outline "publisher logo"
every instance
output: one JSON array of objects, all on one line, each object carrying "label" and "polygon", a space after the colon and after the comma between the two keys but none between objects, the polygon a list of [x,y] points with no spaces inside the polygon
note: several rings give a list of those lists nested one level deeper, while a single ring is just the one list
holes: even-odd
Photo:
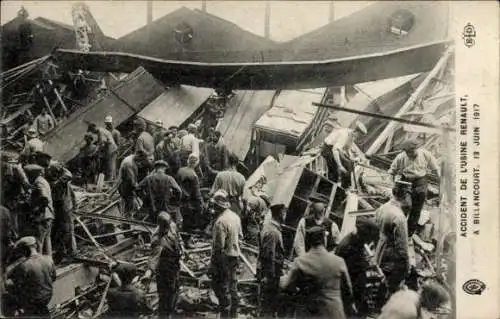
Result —
[{"label": "publisher logo", "polygon": [[485,290],[486,286],[483,282],[477,279],[472,279],[465,282],[462,287],[465,292],[472,295],[481,295],[484,290]]},{"label": "publisher logo", "polygon": [[471,23],[467,23],[467,24],[464,28],[462,35],[463,40],[466,47],[470,48],[475,45],[475,43],[476,31],[474,27]]}]

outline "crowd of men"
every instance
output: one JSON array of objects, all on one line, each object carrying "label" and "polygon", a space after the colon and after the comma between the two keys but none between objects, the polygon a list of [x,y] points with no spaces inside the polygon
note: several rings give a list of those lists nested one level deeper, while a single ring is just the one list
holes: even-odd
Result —
[{"label": "crowd of men", "polygon": [[[189,124],[186,130],[175,127],[163,128],[161,121],[154,124],[155,130],[148,130],[145,120],[138,118],[134,121],[135,145],[132,153],[117,163],[117,151],[121,137],[107,116],[102,127],[94,123],[89,124],[79,158],[83,168],[99,167],[107,180],[114,181],[122,202],[121,211],[126,218],[145,218],[159,226],[152,243],[153,257],[149,264],[149,275],[156,279],[159,299],[159,317],[175,316],[182,256],[193,243],[190,234],[199,231],[212,235],[211,261],[208,274],[219,306],[220,317],[237,317],[239,301],[237,272],[240,254],[240,243],[243,239],[258,248],[257,278],[260,285],[259,307],[260,317],[311,317],[332,318],[365,317],[370,313],[365,291],[368,269],[373,266],[366,255],[366,245],[376,244],[374,260],[385,276],[390,295],[386,296],[381,318],[427,318],[447,310],[450,297],[446,289],[431,282],[414,292],[402,289],[411,272],[408,248],[414,234],[418,234],[427,185],[426,178],[429,170],[439,174],[435,159],[414,141],[406,143],[388,171],[396,177],[391,199],[377,210],[375,218],[357,220],[355,230],[340,239],[339,225],[332,221],[324,203],[316,202],[311,205],[311,213],[300,220],[294,237],[291,268],[285,274],[284,267],[286,260],[282,226],[289,207],[284,203],[276,203],[265,191],[244,197],[245,177],[237,170],[239,159],[225,147],[221,133],[211,129],[203,140],[199,133],[199,125]],[[54,161],[37,146],[37,133],[29,131],[28,149],[19,163],[4,153],[2,160],[2,268],[5,281],[1,288],[7,291],[14,308],[25,316],[49,316],[48,304],[52,295],[56,265],[77,254],[73,221],[73,213],[76,203],[71,185],[72,173],[62,165]],[[119,279],[107,294],[110,316],[134,317],[153,311],[142,291],[132,285],[138,269],[131,263],[112,266]],[[350,151],[357,134],[367,132],[360,122],[354,130],[342,128],[326,138],[321,151],[328,164],[330,178],[347,189],[356,160]],[[405,309],[397,306],[399,300],[406,300]],[[12,255],[21,256],[13,262]],[[94,176],[87,176],[90,184]]]}]

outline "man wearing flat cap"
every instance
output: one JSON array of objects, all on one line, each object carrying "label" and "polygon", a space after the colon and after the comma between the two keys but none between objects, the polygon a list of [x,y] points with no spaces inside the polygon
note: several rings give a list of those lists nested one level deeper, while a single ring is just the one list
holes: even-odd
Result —
[{"label": "man wearing flat cap", "polygon": [[101,162],[101,171],[103,171],[105,175],[106,180],[110,181],[116,179],[116,170],[117,152],[118,148],[110,131],[102,127],[98,127],[95,123],[89,123],[88,128],[88,132],[96,135],[97,139],[96,143],[98,148],[98,152]]},{"label": "man wearing flat cap", "polygon": [[180,157],[181,163],[185,163],[190,154],[194,154],[200,157],[199,141],[197,137],[198,127],[192,123],[187,126],[187,134],[182,137],[180,141]]},{"label": "man wearing flat cap", "polygon": [[331,180],[335,182],[341,182],[343,188],[348,189],[351,185],[351,176],[354,169],[354,162],[358,160],[362,154],[354,155],[360,152],[355,143],[359,136],[367,133],[366,127],[360,122],[356,121],[354,129],[348,128],[341,128],[333,130],[325,139],[320,152],[325,159],[328,167],[328,175]]},{"label": "man wearing flat cap", "polygon": [[105,127],[111,134],[115,143],[119,149],[121,142],[121,134],[117,129],[113,127],[113,121],[112,117],[108,115],[109,116],[106,116],[104,121]]},{"label": "man wearing flat cap", "polygon": [[309,247],[305,254],[296,258],[293,263],[289,272],[280,279],[280,287],[285,290],[294,287],[299,287],[301,290],[298,302],[299,305],[305,313],[297,316],[298,317],[331,318],[346,319],[346,313],[352,313],[354,308],[353,304],[351,283],[349,274],[344,260],[340,257],[325,250],[325,227],[315,226],[306,230],[306,241]]},{"label": "man wearing flat cap", "polygon": [[52,195],[52,191],[50,185],[43,175],[44,173],[44,168],[35,164],[28,164],[24,169],[29,180],[32,185],[31,200],[31,213],[28,221],[31,227],[27,227],[28,229],[32,229],[36,235],[41,253],[52,257],[51,228],[54,217],[54,213]]},{"label": "man wearing flat cap", "polygon": [[411,184],[403,181],[397,181],[392,190],[392,197],[389,201],[378,208],[376,212],[376,222],[379,229],[379,238],[375,253],[375,260],[385,274],[389,291],[391,294],[397,291],[410,271],[410,263],[408,247],[409,240],[407,224],[407,220],[403,210],[407,202],[408,195],[410,191]]},{"label": "man wearing flat cap", "polygon": [[394,176],[395,180],[402,180],[411,183],[412,188],[411,197],[411,208],[408,219],[408,231],[410,236],[414,233],[417,227],[419,218],[426,199],[427,189],[428,185],[427,176],[429,172],[434,172],[440,179],[440,169],[434,156],[426,150],[419,147],[419,141],[412,139],[404,143],[402,147],[403,151],[396,156],[392,163],[388,173]]},{"label": "man wearing flat cap", "polygon": [[143,208],[148,212],[150,222],[156,223],[157,216],[161,212],[167,212],[176,217],[176,222],[179,218],[175,215],[179,214],[177,208],[172,203],[178,203],[182,195],[182,190],[174,178],[166,173],[169,167],[168,163],[162,160],[157,160],[154,164],[154,170],[139,183],[136,191],[143,202]]},{"label": "man wearing flat cap", "polygon": [[172,176],[175,176],[182,165],[181,164],[179,155],[178,142],[175,141],[176,130],[172,129],[164,133],[163,138],[157,145],[155,151],[155,158],[158,160],[163,160],[167,162],[170,166],[169,171]]},{"label": "man wearing flat cap", "polygon": [[136,118],[134,121],[134,131],[137,137],[135,148],[135,153],[142,152],[149,156],[154,154],[155,148],[154,138],[152,136],[146,129],[146,122],[141,118]]},{"label": "man wearing flat cap", "polygon": [[37,152],[43,152],[44,148],[44,144],[42,140],[39,138],[35,128],[31,126],[26,133],[26,137],[28,137],[24,140],[26,141],[24,149],[20,152],[24,159],[25,158],[28,163],[32,163],[31,158],[31,156]]},{"label": "man wearing flat cap", "polygon": [[94,143],[94,138],[92,133],[86,132],[84,135],[84,140],[85,144],[81,147],[78,156],[78,169],[81,177],[85,185],[92,184],[96,182],[96,178],[98,171],[98,151],[97,147]]},{"label": "man wearing flat cap", "polygon": [[19,251],[24,257],[12,270],[7,276],[7,290],[11,292],[17,304],[18,308],[23,310],[23,317],[50,318],[48,306],[53,294],[53,283],[56,279],[56,271],[52,259],[48,256],[41,255],[37,251],[37,239],[30,236],[21,238],[15,245],[15,249]]},{"label": "man wearing flat cap", "polygon": [[243,236],[240,217],[235,212],[231,211],[227,192],[223,190],[218,190],[214,194],[211,200],[215,211],[215,218],[212,235],[212,253],[209,273],[210,273],[212,281],[212,288],[219,302],[219,310],[221,317],[226,317],[236,318],[239,299],[237,288],[237,274],[238,260],[240,253],[239,240]]}]

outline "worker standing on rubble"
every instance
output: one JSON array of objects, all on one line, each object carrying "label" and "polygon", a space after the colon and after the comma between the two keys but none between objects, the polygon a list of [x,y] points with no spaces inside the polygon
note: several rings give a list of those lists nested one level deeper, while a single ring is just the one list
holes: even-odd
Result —
[{"label": "worker standing on rubble", "polygon": [[[181,203],[181,213],[183,220],[184,232],[189,233],[193,231],[198,226],[202,216],[204,204],[200,187],[200,182],[195,170],[199,163],[199,157],[195,154],[190,154],[187,162],[187,166],[180,168],[177,174],[177,180],[183,191],[183,199]],[[190,245],[189,240],[189,235],[185,239],[186,245]]]},{"label": "worker standing on rubble", "polygon": [[125,217],[130,217],[132,213],[138,209],[138,205],[135,191],[140,181],[140,171],[143,170],[147,162],[147,156],[143,153],[136,154],[132,154],[124,158],[120,166],[118,177],[118,191],[122,200],[122,212]]},{"label": "worker standing on rubble", "polygon": [[155,125],[154,130],[152,134],[155,146],[162,141],[165,133],[165,130],[163,126],[163,122],[161,120],[157,120],[156,122],[155,120]]},{"label": "worker standing on rubble", "polygon": [[392,191],[393,195],[392,199],[378,208],[376,212],[376,222],[378,225],[380,233],[375,255],[375,259],[384,273],[388,285],[389,293],[394,293],[402,286],[403,282],[410,270],[410,264],[408,248],[408,239],[407,220],[402,208],[405,203],[411,184],[403,181],[397,181]]},{"label": "worker standing on rubble", "polygon": [[301,218],[299,221],[295,235],[293,248],[296,256],[301,256],[305,254],[307,250],[306,233],[308,229],[314,226],[320,226],[325,229],[326,239],[326,247],[327,251],[333,251],[339,242],[340,232],[338,227],[326,214],[326,208],[324,204],[320,202],[316,202],[311,207],[311,215]]},{"label": "worker standing on rubble", "polygon": [[119,287],[109,289],[107,296],[107,301],[109,309],[105,317],[114,318],[137,318],[141,315],[149,314],[153,312],[153,309],[146,299],[145,292],[133,285],[132,281],[137,275],[137,268],[134,264],[126,263],[119,263],[114,270],[114,271],[119,277],[121,284]]},{"label": "worker standing on rubble", "polygon": [[260,283],[260,316],[265,318],[274,317],[275,313],[279,311],[279,283],[285,258],[284,253],[284,248],[281,230],[281,224],[284,220],[286,212],[286,206],[282,204],[276,204],[270,207],[272,217],[264,223],[260,236],[258,263],[257,266],[257,277]]},{"label": "worker standing on rubble", "polygon": [[207,174],[207,178],[209,185],[213,184],[215,177],[217,173],[226,169],[229,168],[229,152],[222,139],[220,131],[215,131],[211,129],[207,140],[206,147],[207,166],[206,168]]},{"label": "worker standing on rubble", "polygon": [[134,120],[134,130],[137,136],[137,140],[135,146],[135,153],[142,152],[149,156],[154,154],[155,150],[155,145],[154,140],[150,133],[146,129],[146,123],[142,118],[138,118]]},{"label": "worker standing on rubble", "polygon": [[7,277],[8,279],[6,285],[13,298],[17,304],[18,308],[23,310],[22,317],[50,318],[48,306],[53,294],[53,283],[56,279],[56,271],[54,265],[50,256],[43,256],[37,252],[37,240],[33,237],[22,237],[15,245],[15,249],[21,252],[24,258],[15,266]]},{"label": "worker standing on rubble", "polygon": [[225,170],[218,173],[216,177],[212,187],[211,194],[214,194],[216,190],[222,189],[226,191],[229,196],[229,200],[231,204],[231,209],[239,215],[241,216],[241,214],[243,207],[242,197],[246,180],[244,176],[237,171],[237,167],[239,160],[237,156],[232,152],[229,156],[229,168]]},{"label": "worker standing on rubble", "polygon": [[136,192],[141,198],[143,202],[143,206],[148,213],[150,222],[156,223],[157,217],[160,212],[167,212],[175,216],[176,222],[180,219],[177,215],[178,211],[175,207],[172,207],[171,202],[173,198],[177,203],[182,195],[182,190],[174,178],[166,173],[169,167],[168,163],[162,160],[157,160],[154,164],[154,171],[141,181],[138,185]]},{"label": "worker standing on rubble", "polygon": [[150,268],[155,272],[159,299],[158,306],[159,318],[167,318],[174,313],[179,289],[179,283],[180,261],[182,253],[181,241],[177,231],[177,227],[172,217],[166,212],[161,212],[158,216],[158,241],[157,246],[153,248],[156,252],[152,254],[155,256],[150,264]]},{"label": "worker standing on rubble", "polygon": [[25,172],[21,165],[16,162],[12,155],[2,152],[0,176],[1,176],[0,201],[10,212],[11,219],[11,223],[14,233],[18,234],[19,218],[21,214],[24,215],[23,208],[27,202],[29,193],[31,187]]},{"label": "worker standing on rubble", "polygon": [[106,180],[110,181],[115,180],[116,176],[117,146],[110,131],[106,129],[101,127],[97,127],[96,123],[90,123],[88,126],[88,132],[97,135],[97,141],[98,151],[101,163],[101,171],[104,171]]},{"label": "worker standing on rubble", "polygon": [[108,115],[109,116],[106,116],[104,121],[105,127],[111,134],[115,143],[118,149],[120,147],[121,141],[121,134],[117,129],[113,127],[113,121],[112,117]]},{"label": "worker standing on rubble", "polygon": [[51,186],[54,212],[54,222],[52,232],[52,240],[55,252],[54,256],[54,260],[56,264],[60,263],[64,257],[74,257],[77,252],[76,242],[74,234],[74,228],[73,211],[76,206],[76,198],[70,183],[72,179],[72,173],[59,163],[56,162],[49,165],[46,171],[46,176]]},{"label": "worker standing on rubble", "polygon": [[43,152],[44,146],[44,145],[43,141],[39,138],[35,128],[31,127],[32,128],[29,128],[26,134],[27,138],[25,139],[26,141],[24,149],[21,151],[21,155],[24,159],[23,162],[32,163],[32,157],[35,153],[39,152]]},{"label": "worker standing on rubble", "polygon": [[55,120],[51,117],[53,116],[49,115],[46,108],[43,108],[41,114],[36,117],[33,124],[39,136],[43,138],[45,136],[53,129],[55,128]]},{"label": "worker standing on rubble", "polygon": [[315,226],[308,229],[306,235],[306,242],[308,243],[307,252],[303,255],[296,258],[293,263],[289,273],[280,279],[280,288],[285,290],[294,287],[300,288],[299,305],[306,313],[296,317],[330,318],[341,319],[346,319],[346,312],[350,315],[355,313],[355,308],[353,303],[350,277],[344,260],[340,257],[328,252],[325,248],[325,229],[320,226]]},{"label": "worker standing on rubble", "polygon": [[408,232],[410,236],[415,232],[422,209],[426,199],[428,183],[427,180],[428,171],[433,171],[440,179],[440,170],[436,160],[432,154],[426,150],[419,147],[419,142],[413,139],[403,143],[403,152],[397,155],[393,161],[389,170],[389,174],[394,175],[396,181],[401,180],[408,182],[412,184],[411,201],[412,201],[411,208],[408,219]]},{"label": "worker standing on rubble", "polygon": [[43,176],[44,169],[40,165],[30,164],[24,167],[28,179],[32,185],[31,200],[30,205],[31,203],[30,221],[31,227],[30,231],[34,231],[36,235],[41,253],[52,257],[51,229],[54,216],[51,187],[47,180]]},{"label": "worker standing on rubble", "polygon": [[321,149],[321,155],[325,158],[328,168],[328,178],[334,182],[340,182],[344,189],[348,189],[351,185],[351,176],[354,171],[354,161],[358,160],[354,154],[354,145],[360,134],[366,135],[367,131],[366,128],[361,122],[357,121],[355,129],[345,128],[336,129],[328,135],[325,139]]},{"label": "worker standing on rubble", "polygon": [[231,210],[227,192],[223,190],[216,191],[211,200],[214,205],[215,214],[215,218],[212,235],[212,254],[209,272],[212,282],[212,287],[219,303],[219,311],[222,318],[236,318],[237,314],[239,299],[237,288],[237,274],[238,260],[240,253],[239,241],[242,236],[241,221],[239,216]]},{"label": "worker standing on rubble", "polygon": [[81,176],[85,185],[95,183],[98,170],[98,151],[97,147],[94,143],[94,138],[92,133],[88,132],[84,134],[84,138],[85,144],[80,149],[78,157],[78,168],[80,171]]},{"label": "worker standing on rubble", "polygon": [[261,192],[258,196],[254,195],[250,195],[245,201],[245,207],[242,219],[242,223],[244,232],[245,241],[250,244],[255,246],[259,246],[259,236],[261,232],[263,225],[265,215],[269,209],[271,199],[267,193]]},{"label": "worker standing on rubble", "polygon": [[367,316],[369,313],[368,302],[366,294],[367,276],[367,272],[370,266],[365,250],[365,246],[373,242],[377,242],[379,231],[376,223],[370,219],[362,218],[356,218],[356,227],[354,231],[346,235],[340,242],[335,251],[336,255],[344,259],[352,281],[353,295],[356,307],[358,311],[358,316]]},{"label": "worker standing on rubble", "polygon": [[176,132],[174,130],[170,130],[165,132],[163,136],[163,140],[159,142],[156,148],[155,157],[157,160],[161,160],[165,161],[169,164],[170,168],[170,174],[174,177],[181,166],[178,145],[175,141],[175,136]]}]

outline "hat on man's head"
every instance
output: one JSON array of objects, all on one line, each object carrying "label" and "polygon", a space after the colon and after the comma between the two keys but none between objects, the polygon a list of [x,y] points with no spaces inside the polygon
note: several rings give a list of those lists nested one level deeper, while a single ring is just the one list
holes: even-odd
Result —
[{"label": "hat on man's head", "polygon": [[39,173],[43,172],[44,168],[42,166],[35,164],[29,164],[25,166],[24,165],[24,169],[27,174],[32,174]]},{"label": "hat on man's head", "polygon": [[112,117],[108,115],[108,116],[105,117],[104,123],[112,123]]},{"label": "hat on man's head", "polygon": [[365,125],[359,121],[356,121],[356,125],[355,129],[362,133],[364,135],[368,134],[367,133],[367,129]]},{"label": "hat on man's head", "polygon": [[154,168],[158,168],[163,167],[168,169],[169,168],[169,164],[166,161],[162,160],[158,160],[154,162]]},{"label": "hat on man's head", "polygon": [[270,195],[266,192],[261,192],[257,195],[262,199],[263,199],[267,206],[270,206],[271,204],[271,199]]},{"label": "hat on man's head", "polygon": [[170,214],[164,211],[160,212],[157,218],[158,225],[159,224],[162,222],[166,224],[167,225],[169,225],[173,220]]},{"label": "hat on man's head", "polygon": [[230,204],[228,198],[228,193],[224,190],[222,189],[218,189],[214,194],[211,199],[211,202],[216,205],[220,207],[225,209],[230,207]]},{"label": "hat on man's head", "polygon": [[14,246],[16,250],[17,249],[24,247],[31,247],[36,245],[37,243],[36,238],[32,236],[25,236],[27,237],[23,237],[16,242]]},{"label": "hat on man's head", "polygon": [[137,266],[131,263],[125,262],[120,262],[117,266],[114,271],[116,272],[122,281],[126,283],[130,283],[132,280],[137,274]]},{"label": "hat on man's head", "polygon": [[136,118],[133,123],[134,125],[134,127],[144,130],[146,129],[146,122],[141,118]]},{"label": "hat on man's head", "polygon": [[33,138],[37,136],[37,132],[35,128],[34,127],[30,127],[28,130],[26,135]]},{"label": "hat on man's head", "polygon": [[191,123],[187,126],[187,131],[190,132],[196,132],[198,128],[195,124]]},{"label": "hat on man's head", "polygon": [[409,139],[402,144],[401,148],[404,150],[414,149],[418,147],[419,146],[419,142],[415,139]]},{"label": "hat on man's head", "polygon": [[156,120],[155,123],[157,126],[163,126],[163,124],[162,120]]}]

